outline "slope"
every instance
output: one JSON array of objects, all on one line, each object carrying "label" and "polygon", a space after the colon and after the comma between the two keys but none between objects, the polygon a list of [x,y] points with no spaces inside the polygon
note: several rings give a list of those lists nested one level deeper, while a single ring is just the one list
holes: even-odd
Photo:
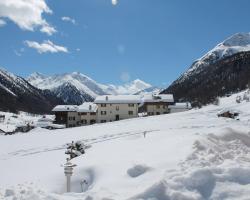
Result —
[{"label": "slope", "polygon": [[249,54],[250,48],[250,33],[238,33],[225,40],[225,41],[219,44],[213,49],[206,54],[201,58],[194,62],[189,69],[185,72],[165,90],[161,93],[174,93],[176,99],[184,100],[188,100],[194,103],[198,101],[203,104],[209,103],[213,101],[217,96],[222,96],[226,94],[245,89],[247,87],[249,80],[250,70],[249,66],[250,60]]},{"label": "slope", "polygon": [[[240,93],[221,99],[220,107],[212,105],[196,110],[192,110],[187,112],[153,117],[141,118],[117,122],[63,130],[52,131],[35,131],[30,134],[21,134],[10,137],[1,137],[0,144],[0,159],[1,169],[0,174],[1,178],[0,183],[2,198],[9,199],[41,199],[45,200],[52,199],[57,200],[98,199],[166,199],[199,200],[212,199],[216,200],[231,199],[247,199],[250,194],[250,172],[249,167],[250,145],[249,126],[250,102],[235,103],[236,95],[244,95]],[[72,193],[64,194],[65,188],[65,180],[63,169],[60,165],[64,163],[65,157],[64,152],[66,143],[73,140],[80,140],[91,146],[83,156],[76,158],[72,162],[77,164],[72,179]],[[232,109],[240,111],[240,121],[217,117],[217,112],[222,109]],[[32,141],[28,143],[24,141]]]}]

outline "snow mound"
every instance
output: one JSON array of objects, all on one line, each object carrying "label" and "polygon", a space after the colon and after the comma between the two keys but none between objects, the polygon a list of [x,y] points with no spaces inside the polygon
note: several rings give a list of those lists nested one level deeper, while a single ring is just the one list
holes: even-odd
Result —
[{"label": "snow mound", "polygon": [[149,169],[150,171],[150,168],[144,165],[136,165],[131,168],[127,170],[127,173],[130,177],[135,178],[142,175],[148,171]]}]

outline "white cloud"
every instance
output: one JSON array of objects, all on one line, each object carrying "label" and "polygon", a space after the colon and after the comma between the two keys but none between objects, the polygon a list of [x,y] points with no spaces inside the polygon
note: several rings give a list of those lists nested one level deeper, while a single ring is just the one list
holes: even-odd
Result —
[{"label": "white cloud", "polygon": [[117,5],[118,4],[118,0],[111,0],[111,2],[113,5]]},{"label": "white cloud", "polygon": [[7,25],[6,24],[6,22],[4,20],[0,19],[0,27]]},{"label": "white cloud", "polygon": [[82,50],[79,48],[77,48],[76,51],[79,52]]},{"label": "white cloud", "polygon": [[63,22],[64,21],[66,22],[70,22],[75,25],[76,25],[76,20],[72,18],[65,16],[61,18]]},{"label": "white cloud", "polygon": [[50,40],[46,40],[42,42],[44,43],[40,43],[33,41],[28,41],[28,40],[24,42],[28,47],[36,49],[40,54],[45,53],[57,53],[61,52],[68,53],[68,49],[67,48],[62,46],[56,45],[52,42]]},{"label": "white cloud", "polygon": [[127,82],[130,81],[131,78],[129,73],[127,72],[122,72],[122,73],[120,77],[123,82]]},{"label": "white cloud", "polygon": [[0,0],[0,20],[7,18],[12,21],[16,24],[22,29],[24,30],[33,31],[37,28],[39,28],[41,32],[44,32],[50,35],[56,32],[55,28],[50,25],[43,17],[42,15],[45,14],[52,14],[52,12],[45,2],[45,0]]},{"label": "white cloud", "polygon": [[46,24],[40,28],[40,31],[45,33],[49,35],[51,35],[55,33],[56,31],[57,33],[56,29],[48,24]]}]

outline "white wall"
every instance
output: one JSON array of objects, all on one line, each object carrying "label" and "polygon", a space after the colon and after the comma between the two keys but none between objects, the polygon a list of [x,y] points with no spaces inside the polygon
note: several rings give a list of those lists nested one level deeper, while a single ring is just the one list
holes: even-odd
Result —
[{"label": "white wall", "polygon": [[[133,118],[138,117],[138,104],[134,104],[134,107],[129,107],[129,104],[106,104],[106,107],[102,107],[101,104],[97,104],[98,106],[97,122],[100,123],[104,120],[107,122],[114,121],[116,121],[116,116],[119,115],[119,120]],[[106,115],[101,115],[102,111],[106,111]],[[133,111],[133,115],[129,115],[129,111]]]}]

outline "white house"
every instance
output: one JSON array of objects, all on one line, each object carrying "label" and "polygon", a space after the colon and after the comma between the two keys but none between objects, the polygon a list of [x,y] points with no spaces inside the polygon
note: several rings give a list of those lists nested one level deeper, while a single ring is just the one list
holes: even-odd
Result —
[{"label": "white house", "polygon": [[141,96],[139,95],[102,95],[104,96],[99,96],[95,99],[94,103],[97,104],[98,108],[97,115],[97,121],[98,123],[102,123],[116,121],[124,119],[126,119],[138,117],[138,107],[140,103],[141,105]]}]

